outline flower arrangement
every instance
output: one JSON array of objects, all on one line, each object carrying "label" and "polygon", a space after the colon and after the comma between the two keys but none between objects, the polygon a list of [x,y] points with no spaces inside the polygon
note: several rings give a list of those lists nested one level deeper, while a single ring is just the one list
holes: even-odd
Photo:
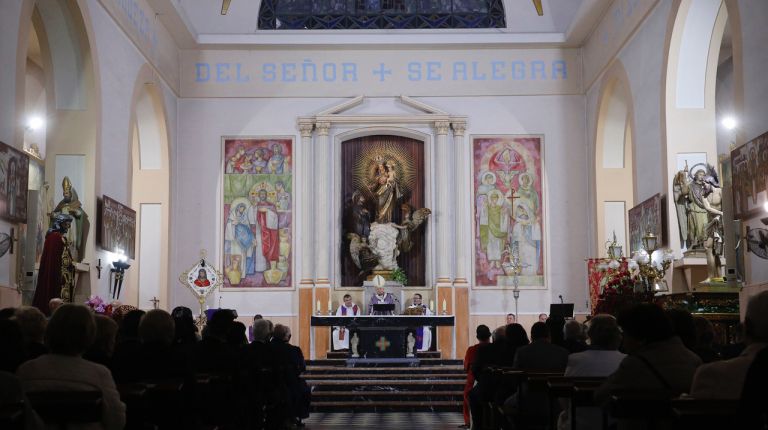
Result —
[{"label": "flower arrangement", "polygon": [[625,258],[621,258],[617,260],[612,260],[604,270],[608,273],[600,281],[600,294],[599,294],[595,313],[604,313],[616,315],[623,310],[636,304],[652,302],[654,293],[653,291],[649,291],[641,285],[638,286],[639,279],[636,265],[633,260],[629,260]]},{"label": "flower arrangement", "polygon": [[98,296],[92,296],[84,303],[88,306],[97,314],[103,314],[101,315],[111,316],[114,308],[115,309],[120,306],[120,302],[114,301],[111,303],[106,303],[103,299]]}]

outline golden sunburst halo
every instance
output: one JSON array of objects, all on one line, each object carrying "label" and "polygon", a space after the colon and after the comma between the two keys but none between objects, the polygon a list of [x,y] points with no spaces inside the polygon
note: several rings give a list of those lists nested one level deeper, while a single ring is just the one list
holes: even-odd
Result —
[{"label": "golden sunburst halo", "polygon": [[405,195],[414,187],[416,180],[416,173],[413,158],[409,156],[404,146],[392,139],[385,137],[375,137],[365,143],[366,147],[353,163],[353,187],[370,197],[370,186],[375,182],[379,163],[390,163],[394,165],[396,172],[396,180]]}]

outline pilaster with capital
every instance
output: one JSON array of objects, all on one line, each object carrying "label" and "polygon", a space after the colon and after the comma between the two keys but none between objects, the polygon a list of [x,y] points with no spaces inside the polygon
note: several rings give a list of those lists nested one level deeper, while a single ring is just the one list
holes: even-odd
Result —
[{"label": "pilaster with capital", "polygon": [[455,247],[456,251],[455,278],[454,282],[458,284],[467,284],[470,276],[473,242],[471,215],[472,205],[470,189],[472,182],[470,163],[472,159],[472,153],[465,140],[466,121],[456,121],[451,123],[453,131],[453,143],[455,158],[455,174],[454,179],[455,191]]},{"label": "pilaster with capital", "polygon": [[297,151],[299,172],[297,176],[300,180],[295,199],[297,206],[295,214],[300,214],[296,242],[300,250],[299,259],[299,276],[301,285],[312,285],[314,280],[313,268],[314,264],[310,233],[313,229],[313,218],[311,214],[313,209],[312,158],[312,133],[315,125],[311,122],[300,121],[299,126],[301,137],[300,150]]},{"label": "pilaster with capital", "polygon": [[315,124],[317,133],[314,148],[314,174],[312,178],[314,185],[314,210],[312,214],[314,218],[315,240],[315,276],[316,284],[329,284],[331,271],[331,243],[330,239],[331,225],[331,167],[332,161],[331,157],[332,149],[329,137],[330,122],[319,122]]},{"label": "pilaster with capital", "polygon": [[436,133],[436,143],[435,147],[436,159],[435,173],[436,195],[436,209],[433,216],[436,226],[436,275],[438,284],[450,283],[452,278],[453,256],[451,251],[454,247],[452,241],[454,234],[454,223],[453,214],[454,210],[451,197],[454,188],[451,173],[453,169],[451,162],[451,147],[448,140],[448,133],[451,124],[447,121],[436,121],[434,125]]}]

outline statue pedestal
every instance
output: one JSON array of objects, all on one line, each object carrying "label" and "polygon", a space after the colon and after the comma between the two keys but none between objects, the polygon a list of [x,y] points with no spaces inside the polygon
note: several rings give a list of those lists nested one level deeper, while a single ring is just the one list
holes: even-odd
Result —
[{"label": "statue pedestal", "polygon": [[[708,278],[708,271],[706,259],[703,253],[686,253],[687,255],[680,259],[674,261],[673,268],[672,292],[684,292],[707,291],[714,286],[720,286],[721,283],[710,283],[710,285],[702,283]],[[721,257],[721,267],[726,267],[725,259]],[[729,288],[734,288],[723,284]]]}]

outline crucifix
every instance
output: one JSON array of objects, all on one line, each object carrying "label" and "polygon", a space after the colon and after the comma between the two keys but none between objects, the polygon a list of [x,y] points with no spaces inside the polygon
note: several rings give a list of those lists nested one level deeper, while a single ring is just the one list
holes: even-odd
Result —
[{"label": "crucifix", "polygon": [[521,198],[515,194],[517,194],[515,189],[510,187],[509,195],[505,197],[508,199],[511,207],[513,208],[514,200],[514,199],[518,199]]},{"label": "crucifix", "polygon": [[148,300],[153,303],[153,309],[158,309],[158,303],[161,301],[154,296],[153,297],[151,300]]}]

